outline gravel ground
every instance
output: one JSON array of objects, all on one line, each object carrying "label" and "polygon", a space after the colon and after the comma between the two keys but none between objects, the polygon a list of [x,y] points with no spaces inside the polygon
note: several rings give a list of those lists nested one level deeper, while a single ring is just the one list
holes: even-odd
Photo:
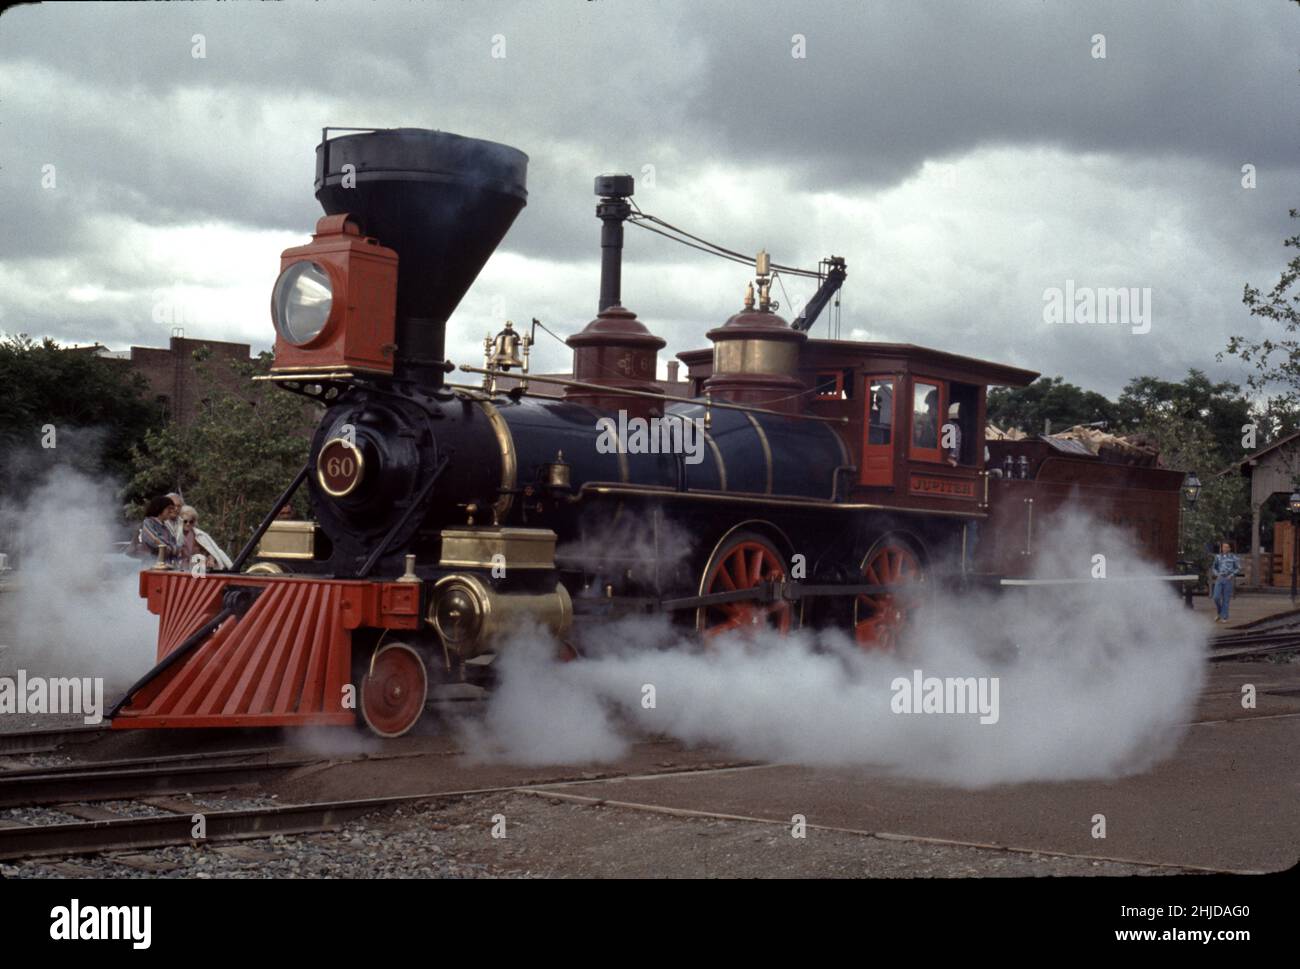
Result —
[{"label": "gravel ground", "polygon": [[[579,805],[535,795],[465,797],[454,802],[408,806],[354,821],[336,832],[154,850],[66,860],[0,864],[4,877],[387,878],[570,877],[808,877],[856,878],[1172,874],[1179,870],[1030,853],[886,840],[859,835],[809,830],[805,839],[793,838],[787,826],[666,816],[611,807]],[[226,810],[252,806],[258,798],[205,798]]]},{"label": "gravel ground", "polygon": [[[76,713],[68,714],[30,714],[2,713],[0,717],[0,732],[15,732],[68,729],[85,727],[84,716]],[[7,675],[1,671],[0,675]]]},{"label": "gravel ground", "polygon": [[[959,846],[887,840],[861,835],[810,829],[802,840],[792,837],[788,826],[671,816],[600,805],[581,805],[537,795],[509,794],[479,796],[400,808],[374,814],[328,833],[165,848],[90,857],[0,864],[4,877],[382,878],[577,877],[983,877],[1172,874],[1176,869]],[[207,811],[246,809],[283,803],[272,795],[238,796],[211,794],[185,797]],[[0,731],[82,726],[80,715],[36,716],[0,715]],[[0,809],[0,820],[40,824],[76,822],[80,819],[42,808]],[[6,757],[9,767],[59,765],[82,759],[74,747],[60,752]],[[133,817],[166,812],[134,802],[109,802],[100,806]],[[1300,654],[1261,658],[1260,665],[1300,663]],[[0,676],[15,661],[0,648]],[[0,644],[8,640],[0,608]],[[504,818],[505,837],[493,837],[501,832],[494,818]],[[291,789],[284,797],[300,800]]]},{"label": "gravel ground", "polygon": [[77,823],[82,820],[71,815],[67,815],[48,807],[15,807],[17,808],[0,809],[0,821],[9,821],[32,825]]}]

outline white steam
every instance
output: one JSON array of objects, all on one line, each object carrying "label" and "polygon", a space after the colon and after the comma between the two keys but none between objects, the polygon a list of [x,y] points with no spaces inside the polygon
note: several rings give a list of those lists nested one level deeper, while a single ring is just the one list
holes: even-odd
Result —
[{"label": "white steam", "polygon": [[138,576],[142,562],[113,552],[113,543],[122,538],[115,490],[111,482],[94,479],[66,464],[50,468],[23,498],[0,498],[0,531],[6,535],[6,549],[16,567],[9,579],[10,589],[0,594],[0,642],[7,647],[0,655],[0,676],[22,668],[30,674],[104,678],[107,703],[154,664],[158,622],[139,595]]},{"label": "white steam", "polygon": [[[975,787],[1005,782],[1113,777],[1145,770],[1173,751],[1192,712],[1204,678],[1205,631],[1164,583],[1140,580],[1160,571],[1140,561],[1122,534],[1107,526],[1075,516],[1043,524],[1041,535],[1053,535],[1052,546],[1036,553],[1036,575],[1080,578],[1077,584],[933,599],[919,618],[907,649],[899,655],[864,654],[839,631],[733,638],[701,651],[661,619],[617,622],[602,633],[599,654],[568,664],[553,661],[556,646],[536,631],[522,632],[500,652],[502,682],[480,723],[466,729],[476,755],[535,763],[613,760],[638,736],[663,733],[687,743],[717,746],[739,757],[818,765],[863,765],[897,774]],[[891,683],[920,669],[925,677],[998,677],[997,722],[981,724],[979,714],[894,713]],[[654,707],[646,708],[647,687],[653,687]],[[1093,578],[1102,566],[1108,578]]]}]

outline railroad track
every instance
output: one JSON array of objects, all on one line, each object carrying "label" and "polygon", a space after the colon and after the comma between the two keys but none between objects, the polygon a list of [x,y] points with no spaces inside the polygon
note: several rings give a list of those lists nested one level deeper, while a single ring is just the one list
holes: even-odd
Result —
[{"label": "railroad track", "polygon": [[0,732],[0,756],[45,752],[57,750],[68,745],[94,743],[106,737],[109,732],[106,725],[14,732]]},{"label": "railroad track", "polygon": [[[619,777],[636,777],[626,772],[614,772],[581,779],[563,778],[503,786],[448,790],[400,795],[229,810],[206,810],[191,803],[164,798],[149,798],[144,803],[168,809],[170,813],[153,817],[92,819],[81,822],[0,827],[0,860],[28,860],[212,842],[228,842],[274,835],[316,833],[333,830],[366,814],[399,806],[494,793],[534,792],[547,787]],[[724,772],[774,766],[749,761],[654,772],[651,776]],[[206,836],[199,840],[193,836],[196,813],[202,815]]]},{"label": "railroad track", "polygon": [[1287,653],[1300,651],[1300,629],[1291,629],[1230,634],[1213,637],[1209,642],[1211,652],[1208,658],[1210,662],[1221,662],[1239,658]]},{"label": "railroad track", "polygon": [[[0,814],[0,860],[49,855],[92,853],[120,847],[183,843],[189,840],[195,815],[214,818],[214,840],[226,840],[232,831],[276,833],[295,829],[299,812],[290,811],[278,821],[257,819],[268,811],[213,811],[189,799],[194,794],[239,791],[298,772],[326,769],[349,761],[419,757],[421,752],[374,754],[363,752],[340,757],[320,755],[298,756],[280,746],[275,746],[14,769],[0,772],[0,809],[9,815]],[[48,821],[49,817],[74,817],[78,822]],[[313,823],[337,824],[331,815]],[[129,816],[147,811],[148,817]]]},{"label": "railroad track", "polygon": [[[229,810],[209,810],[178,795],[240,790],[299,771],[369,758],[422,756],[418,753],[384,755],[302,756],[278,746],[0,771],[0,809],[26,807],[46,809],[81,819],[73,823],[18,823],[0,818],[0,860],[60,857],[208,842],[228,842],[281,834],[304,834],[333,830],[364,815],[399,806],[478,795],[533,791],[565,780],[535,781],[525,784]],[[1300,626],[1225,634],[1210,639],[1209,662],[1300,651]],[[0,734],[0,755],[34,753],[94,742],[108,733],[104,727],[77,728]],[[130,801],[155,809],[152,817],[128,817],[102,807],[103,802]],[[667,774],[713,772],[762,766],[747,762],[663,771]],[[194,815],[204,815],[205,838],[194,839]]]},{"label": "railroad track", "polygon": [[226,790],[258,783],[264,779],[316,764],[337,762],[320,756],[276,758],[283,748],[263,748],[259,750],[214,752],[19,769],[0,772],[0,808],[61,805],[85,801],[130,800],[153,796]]}]

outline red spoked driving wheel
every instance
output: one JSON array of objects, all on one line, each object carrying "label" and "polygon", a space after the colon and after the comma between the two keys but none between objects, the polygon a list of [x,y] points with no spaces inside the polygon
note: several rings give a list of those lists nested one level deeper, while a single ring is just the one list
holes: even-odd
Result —
[{"label": "red spoked driving wheel", "polygon": [[[705,571],[700,590],[701,596],[758,587],[765,582],[786,578],[785,558],[769,540],[755,533],[743,532],[730,537],[716,550]],[[707,639],[734,630],[775,629],[784,633],[792,629],[794,614],[792,603],[786,600],[770,603],[749,600],[707,606],[697,609],[697,628]]]},{"label": "red spoked driving wheel", "polygon": [[861,567],[862,581],[868,584],[892,587],[890,591],[859,595],[854,602],[854,633],[856,641],[862,649],[892,651],[897,648],[905,629],[921,603],[920,596],[926,580],[920,557],[910,543],[898,536],[886,536],[875,543],[864,558]]},{"label": "red spoked driving wheel", "polygon": [[409,731],[423,714],[427,696],[427,673],[424,662],[414,648],[402,643],[391,643],[380,648],[372,659],[368,671],[361,681],[360,704],[363,720],[373,732],[382,737],[398,737]]}]

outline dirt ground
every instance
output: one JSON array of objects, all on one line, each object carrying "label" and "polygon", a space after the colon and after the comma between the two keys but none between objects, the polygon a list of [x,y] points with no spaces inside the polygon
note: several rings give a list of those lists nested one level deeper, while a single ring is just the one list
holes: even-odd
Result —
[{"label": "dirt ground", "polygon": [[262,839],[234,844],[161,849],[99,857],[1,866],[8,877],[198,877],[202,878],[335,877],[709,878],[940,878],[1176,874],[1179,869],[1023,852],[883,839],[866,835],[808,828],[804,837],[794,837],[791,826],[664,815],[601,805],[581,805],[541,795],[515,793],[467,797],[448,803],[413,806],[364,818],[335,833]]}]

